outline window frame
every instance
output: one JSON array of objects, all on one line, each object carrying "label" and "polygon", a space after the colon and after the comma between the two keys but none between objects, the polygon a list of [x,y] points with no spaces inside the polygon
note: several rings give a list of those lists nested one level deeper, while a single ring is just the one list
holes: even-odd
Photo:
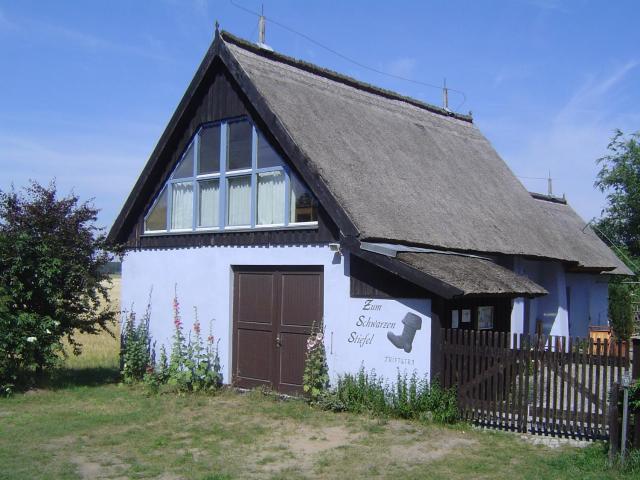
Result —
[{"label": "window frame", "polygon": [[[295,174],[283,158],[283,165],[258,168],[258,138],[261,134],[249,117],[244,116],[213,122],[207,122],[200,125],[185,148],[158,194],[144,215],[143,236],[150,236],[193,233],[211,233],[235,231],[298,229],[307,229],[317,227],[318,221],[290,222],[291,194],[291,177]],[[258,174],[281,171],[284,177],[284,222],[275,224],[257,224]],[[228,187],[228,179],[239,176],[250,176],[250,223],[245,225],[227,225]],[[248,122],[251,127],[251,168],[231,170],[227,169],[228,161],[229,125],[238,122]],[[178,183],[187,183],[192,181],[193,198],[192,228],[182,229],[171,229],[173,199],[173,184]],[[215,173],[197,174],[200,161],[200,134],[205,128],[220,127],[220,140],[219,171]],[[217,226],[199,226],[200,208],[200,181],[218,179],[219,210]],[[165,189],[167,194],[166,230],[146,230],[146,222]],[[194,156],[192,176],[178,179],[171,178],[182,162],[192,146],[194,150]],[[298,176],[298,181],[304,183]],[[262,137],[267,141],[263,133]]]}]

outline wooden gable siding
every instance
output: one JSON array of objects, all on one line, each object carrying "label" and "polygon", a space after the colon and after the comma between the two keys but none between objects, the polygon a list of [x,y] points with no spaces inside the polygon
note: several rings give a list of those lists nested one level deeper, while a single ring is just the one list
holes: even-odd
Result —
[{"label": "wooden gable siding", "polygon": [[432,293],[388,271],[374,265],[354,255],[350,255],[349,271],[350,281],[350,296],[353,298],[377,298],[382,299],[405,298],[429,298],[434,297]]},{"label": "wooden gable siding", "polygon": [[196,233],[144,235],[144,218],[150,207],[164,185],[173,169],[200,126],[204,123],[245,116],[250,117],[260,131],[269,141],[283,158],[287,158],[271,134],[268,128],[261,120],[249,102],[219,60],[216,60],[214,66],[193,96],[192,107],[184,116],[186,120],[176,129],[176,133],[163,152],[160,163],[164,166],[148,184],[148,188],[140,193],[144,203],[139,210],[135,224],[131,226],[125,246],[129,248],[172,248],[223,245],[249,245],[326,243],[336,241],[339,236],[339,231],[321,204],[318,213],[318,226],[314,228],[300,229],[262,230]]}]

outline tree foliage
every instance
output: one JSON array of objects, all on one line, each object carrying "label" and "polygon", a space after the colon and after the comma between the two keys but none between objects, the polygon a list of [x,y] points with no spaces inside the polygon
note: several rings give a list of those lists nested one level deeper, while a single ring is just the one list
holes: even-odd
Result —
[{"label": "tree foliage", "polygon": [[[618,255],[634,273],[639,274],[640,256],[640,132],[628,135],[617,129],[608,146],[608,154],[597,160],[600,170],[594,185],[606,194],[607,205],[600,220],[596,224],[596,230],[606,243],[615,245]],[[633,304],[640,301],[640,289],[635,285],[618,280],[610,282],[610,305],[609,314],[614,330],[619,337],[627,339],[633,332],[636,316]]]},{"label": "tree foliage", "polygon": [[102,271],[110,258],[104,233],[95,226],[97,211],[89,202],[82,203],[75,194],[59,198],[54,181],[46,187],[32,181],[22,190],[0,191],[0,289],[4,291],[4,308],[0,315],[0,357],[10,364],[13,371],[34,367],[39,371],[55,362],[62,345],[62,339],[66,337],[77,354],[82,347],[74,339],[77,332],[93,334],[108,329],[116,314],[108,309],[108,276]]},{"label": "tree foliage", "polygon": [[609,153],[597,161],[600,167],[595,186],[606,193],[607,205],[598,226],[616,245],[624,246],[630,255],[634,257],[640,257],[640,132],[626,136],[619,129],[614,135],[608,146]]}]

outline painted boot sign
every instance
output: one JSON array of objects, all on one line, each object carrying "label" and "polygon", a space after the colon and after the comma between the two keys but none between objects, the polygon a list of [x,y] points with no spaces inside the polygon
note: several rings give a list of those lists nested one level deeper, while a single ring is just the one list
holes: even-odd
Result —
[{"label": "painted boot sign", "polygon": [[402,322],[404,326],[402,333],[398,335],[392,332],[387,332],[387,337],[394,346],[399,349],[404,349],[405,353],[410,353],[412,349],[412,344],[417,330],[421,330],[422,321],[421,317],[410,312],[405,315],[405,316]]}]

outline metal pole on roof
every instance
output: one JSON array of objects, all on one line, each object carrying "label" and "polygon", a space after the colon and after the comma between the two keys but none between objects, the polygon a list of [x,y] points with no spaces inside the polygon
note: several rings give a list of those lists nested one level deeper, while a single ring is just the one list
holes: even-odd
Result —
[{"label": "metal pole on roof", "polygon": [[265,44],[265,24],[264,9],[264,5],[262,5],[261,14],[259,17],[259,43],[261,44]]},{"label": "metal pole on roof", "polygon": [[444,78],[443,91],[443,108],[446,110],[448,110],[448,90],[446,84],[446,78]]},{"label": "metal pole on roof", "polygon": [[552,186],[552,182],[551,173],[549,169],[548,182],[548,195],[551,196],[553,195]]}]

